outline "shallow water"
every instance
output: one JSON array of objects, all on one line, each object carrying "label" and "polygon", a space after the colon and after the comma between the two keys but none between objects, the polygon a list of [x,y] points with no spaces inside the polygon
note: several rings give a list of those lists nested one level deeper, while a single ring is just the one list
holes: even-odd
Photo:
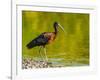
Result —
[{"label": "shallow water", "polygon": [[[52,66],[56,66],[54,67],[58,66],[62,67],[73,66],[88,66],[89,64],[89,60],[83,57],[84,58],[80,58],[74,59],[68,58],[66,57],[66,58],[62,56],[66,56],[66,55],[62,55],[61,57],[61,53],[60,55],[56,55],[56,56],[49,57],[49,54],[48,57],[48,62],[52,63]],[[34,57],[33,59],[37,61],[46,61],[45,55],[42,59],[42,57]],[[55,59],[55,57],[56,57],[56,58]]]}]

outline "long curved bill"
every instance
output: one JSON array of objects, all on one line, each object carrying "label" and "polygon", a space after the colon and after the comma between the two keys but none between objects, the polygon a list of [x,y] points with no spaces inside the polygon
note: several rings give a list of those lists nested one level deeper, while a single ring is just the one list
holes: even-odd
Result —
[{"label": "long curved bill", "polygon": [[63,33],[66,33],[65,29],[59,24],[58,24],[60,28],[65,32]]}]

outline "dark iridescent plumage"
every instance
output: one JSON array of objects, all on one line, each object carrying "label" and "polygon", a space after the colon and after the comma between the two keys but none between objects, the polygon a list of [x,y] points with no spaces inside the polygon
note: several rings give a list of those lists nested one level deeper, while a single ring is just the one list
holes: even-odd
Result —
[{"label": "dark iridescent plumage", "polygon": [[57,34],[58,30],[57,31],[58,23],[56,21],[54,24],[54,30],[56,31],[52,32],[45,32],[43,33],[33,40],[28,44],[27,43],[27,48],[30,49],[36,46],[45,46],[47,44],[52,42],[55,38]]},{"label": "dark iridescent plumage", "polygon": [[27,45],[28,48],[30,49],[36,46],[46,45],[48,41],[48,38],[47,38],[42,34],[33,40],[28,44]]}]

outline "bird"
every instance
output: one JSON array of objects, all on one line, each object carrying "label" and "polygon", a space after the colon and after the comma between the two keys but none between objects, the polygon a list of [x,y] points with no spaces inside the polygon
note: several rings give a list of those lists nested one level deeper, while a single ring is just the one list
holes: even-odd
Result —
[{"label": "bird", "polygon": [[39,46],[40,47],[39,52],[42,58],[43,58],[42,54],[40,52],[42,47],[43,49],[44,47],[44,51],[46,60],[47,62],[48,60],[46,53],[46,46],[47,44],[51,44],[56,38],[58,33],[58,27],[59,27],[65,32],[64,28],[57,22],[54,22],[53,27],[54,27],[54,31],[52,32],[44,32],[42,33],[37,37],[31,41],[26,45],[28,49],[35,48],[33,47]]}]

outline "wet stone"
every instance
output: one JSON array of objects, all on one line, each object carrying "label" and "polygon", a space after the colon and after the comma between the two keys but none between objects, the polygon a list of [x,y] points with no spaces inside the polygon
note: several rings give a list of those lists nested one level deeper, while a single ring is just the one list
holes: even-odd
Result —
[{"label": "wet stone", "polygon": [[50,62],[42,61],[38,61],[28,58],[27,59],[23,59],[22,62],[22,69],[26,69],[39,68],[46,68],[53,67],[52,63]]}]

